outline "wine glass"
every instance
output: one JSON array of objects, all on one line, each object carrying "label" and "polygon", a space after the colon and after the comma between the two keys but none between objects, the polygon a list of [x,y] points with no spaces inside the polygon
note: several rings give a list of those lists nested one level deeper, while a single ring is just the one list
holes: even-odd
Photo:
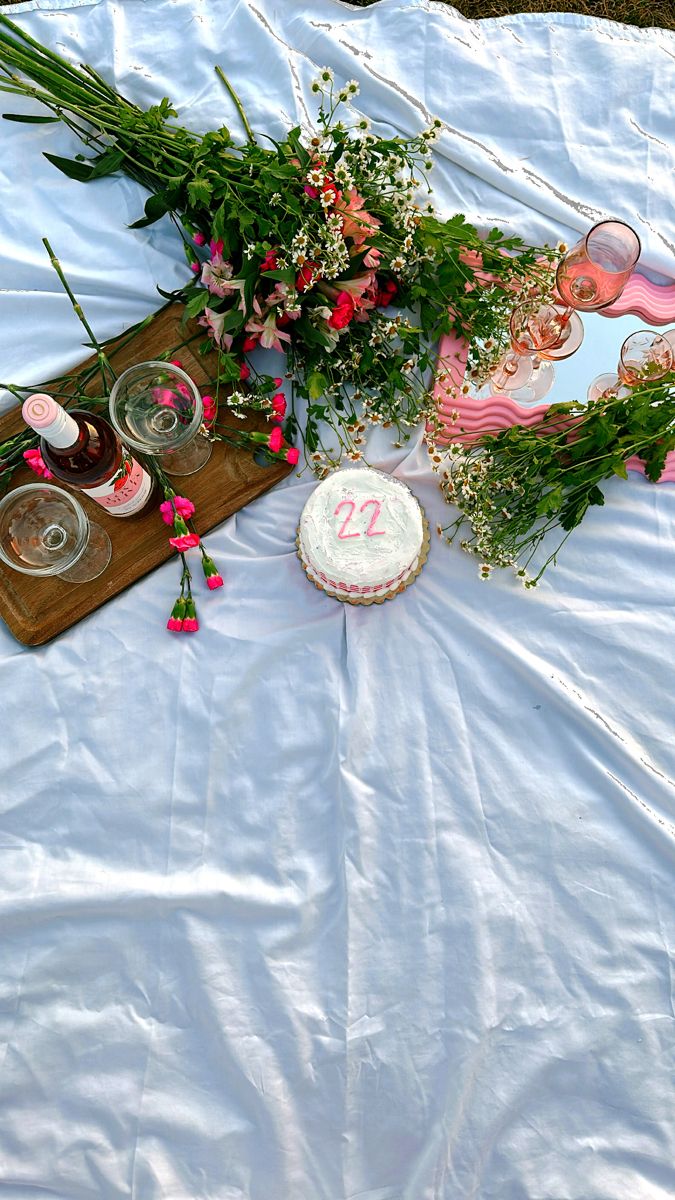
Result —
[{"label": "wine glass", "polygon": [[[500,362],[491,377],[492,382],[503,390],[514,392],[523,389],[523,398],[529,401],[537,401],[547,394],[554,382],[554,368],[546,360],[556,357],[567,357],[577,349],[583,338],[583,326],[580,321],[581,333],[573,323],[569,311],[565,306],[543,303],[534,306],[532,302],[523,302],[513,310],[510,320],[511,348]],[[528,363],[530,367],[517,374],[517,369],[522,362]]]},{"label": "wine glass", "polygon": [[164,470],[171,475],[189,475],[200,469],[209,459],[213,445],[200,432],[203,416],[202,398],[195,384],[185,371],[169,363],[158,361],[148,361],[130,367],[119,376],[112,388],[109,402],[110,420],[121,439],[133,450],[156,457]]},{"label": "wine glass", "polygon": [[582,311],[595,311],[611,304],[618,299],[633,271],[639,257],[641,248],[638,236],[627,224],[618,220],[603,220],[597,224],[565,254],[558,265],[556,276],[556,288],[564,304]]},{"label": "wine glass", "polygon": [[95,579],[104,571],[110,561],[112,552],[110,539],[103,528],[89,520],[78,500],[71,494],[49,483],[36,483],[21,486],[7,493],[0,501],[0,559],[9,566],[20,573],[37,576],[56,576],[68,582],[81,583]]},{"label": "wine glass", "polygon": [[622,344],[617,372],[622,382],[629,386],[661,379],[672,370],[674,360],[672,347],[666,337],[652,330],[643,329],[628,336]]},{"label": "wine glass", "polygon": [[647,382],[655,382],[661,379],[671,371],[675,365],[675,344],[669,339],[668,334],[660,334],[650,329],[643,329],[635,332],[627,337],[622,344],[616,372],[600,374],[590,384],[587,395],[589,401],[594,401],[603,397],[614,398],[628,395],[631,387]]}]

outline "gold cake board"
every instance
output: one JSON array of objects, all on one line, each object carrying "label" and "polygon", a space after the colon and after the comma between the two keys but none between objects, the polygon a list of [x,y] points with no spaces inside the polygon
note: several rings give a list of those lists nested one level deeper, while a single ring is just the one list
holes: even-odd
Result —
[{"label": "gold cake board", "polygon": [[324,594],[341,602],[353,605],[368,606],[375,604],[381,604],[393,598],[402,592],[413,583],[419,574],[427,559],[430,546],[430,534],[428,521],[424,510],[420,504],[423,523],[423,539],[416,568],[407,579],[400,584],[396,589],[383,595],[371,597],[362,597],[342,596],[333,591],[329,590],[311,576],[310,570],[303,560],[300,550],[300,529],[298,525],[296,540],[297,555],[308,581]]}]

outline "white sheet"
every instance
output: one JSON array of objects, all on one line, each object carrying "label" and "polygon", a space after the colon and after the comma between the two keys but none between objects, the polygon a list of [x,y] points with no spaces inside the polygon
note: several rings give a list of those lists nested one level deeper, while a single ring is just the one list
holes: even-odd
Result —
[{"label": "white sheet", "polygon": [[[0,743],[0,1197],[12,1200],[520,1200],[664,1200],[675,1192],[672,1068],[673,794],[672,681],[674,489],[636,477],[608,486],[606,508],[591,513],[535,594],[520,590],[509,575],[480,583],[474,562],[436,542],[419,581],[393,603],[371,609],[345,608],[309,587],[294,556],[294,526],[313,481],[303,474],[249,506],[206,539],[227,580],[223,592],[201,596],[202,632],[176,640],[163,629],[176,588],[176,565],[167,565],[47,647],[28,651],[0,627],[3,715]],[[608,211],[638,226],[648,269],[674,275],[672,102],[675,37],[572,16],[523,16],[474,24],[433,1],[387,0],[361,11],[332,0],[75,4],[18,5],[12,13],[35,37],[90,63],[141,104],[169,95],[195,129],[234,120],[212,64],[227,68],[257,129],[277,133],[288,120],[304,120],[317,64],[362,81],[362,110],[408,133],[436,112],[447,122],[434,184],[440,207],[538,239],[568,238]],[[67,181],[40,158],[42,149],[69,155],[76,147],[66,129],[2,124],[0,168],[0,379],[32,384],[82,358],[81,334],[39,241],[48,235],[101,338],[157,307],[156,283],[170,289],[184,278],[180,249],[168,223],[130,233],[144,196],[123,178],[83,186]],[[436,524],[444,509],[418,441],[405,453],[378,441],[371,459],[410,483]]]}]

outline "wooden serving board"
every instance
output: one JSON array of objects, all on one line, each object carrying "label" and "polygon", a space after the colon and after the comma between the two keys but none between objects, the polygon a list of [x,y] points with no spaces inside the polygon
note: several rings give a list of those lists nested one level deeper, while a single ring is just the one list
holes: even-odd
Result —
[{"label": "wooden serving board", "polygon": [[[162,520],[157,507],[137,517],[113,518],[106,509],[76,492],[90,518],[106,529],[112,542],[112,560],[103,575],[85,584],[72,584],[54,577],[42,578],[19,574],[0,562],[0,615],[19,642],[32,646],[42,645],[73,625],[170,558],[176,558],[176,595],[179,589],[179,559],[167,541],[172,531]],[[274,485],[294,469],[287,462],[259,467],[249,452],[216,442],[209,462],[196,474],[171,479],[178,494],[187,494],[196,506],[194,525],[199,534],[204,534]],[[106,350],[118,373],[134,363],[155,359],[159,355],[180,346],[175,355],[200,388],[205,390],[215,376],[216,353],[201,356],[196,348],[205,335],[193,321],[181,326],[183,307],[174,303],[156,314],[150,326],[116,351],[114,342]],[[24,427],[18,407],[0,418],[0,443]],[[269,428],[263,416],[256,414],[236,424],[242,430]],[[12,478],[12,488],[38,479],[35,474],[22,466]],[[83,390],[92,395],[100,394],[100,382],[95,379]],[[167,595],[167,619],[175,595]],[[96,358],[89,358],[78,370],[91,366]],[[195,574],[201,576],[201,566],[195,557]],[[69,390],[65,383],[58,390]]]}]

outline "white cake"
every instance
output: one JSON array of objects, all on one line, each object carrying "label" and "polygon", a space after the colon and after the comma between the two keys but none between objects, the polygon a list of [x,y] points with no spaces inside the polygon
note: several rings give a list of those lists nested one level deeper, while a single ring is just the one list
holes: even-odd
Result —
[{"label": "white cake", "polygon": [[388,597],[402,589],[420,567],[428,544],[426,525],[420,505],[408,487],[399,480],[382,472],[364,467],[339,470],[318,484],[303,509],[298,532],[298,554],[309,579],[318,586],[342,599],[359,602]]}]

